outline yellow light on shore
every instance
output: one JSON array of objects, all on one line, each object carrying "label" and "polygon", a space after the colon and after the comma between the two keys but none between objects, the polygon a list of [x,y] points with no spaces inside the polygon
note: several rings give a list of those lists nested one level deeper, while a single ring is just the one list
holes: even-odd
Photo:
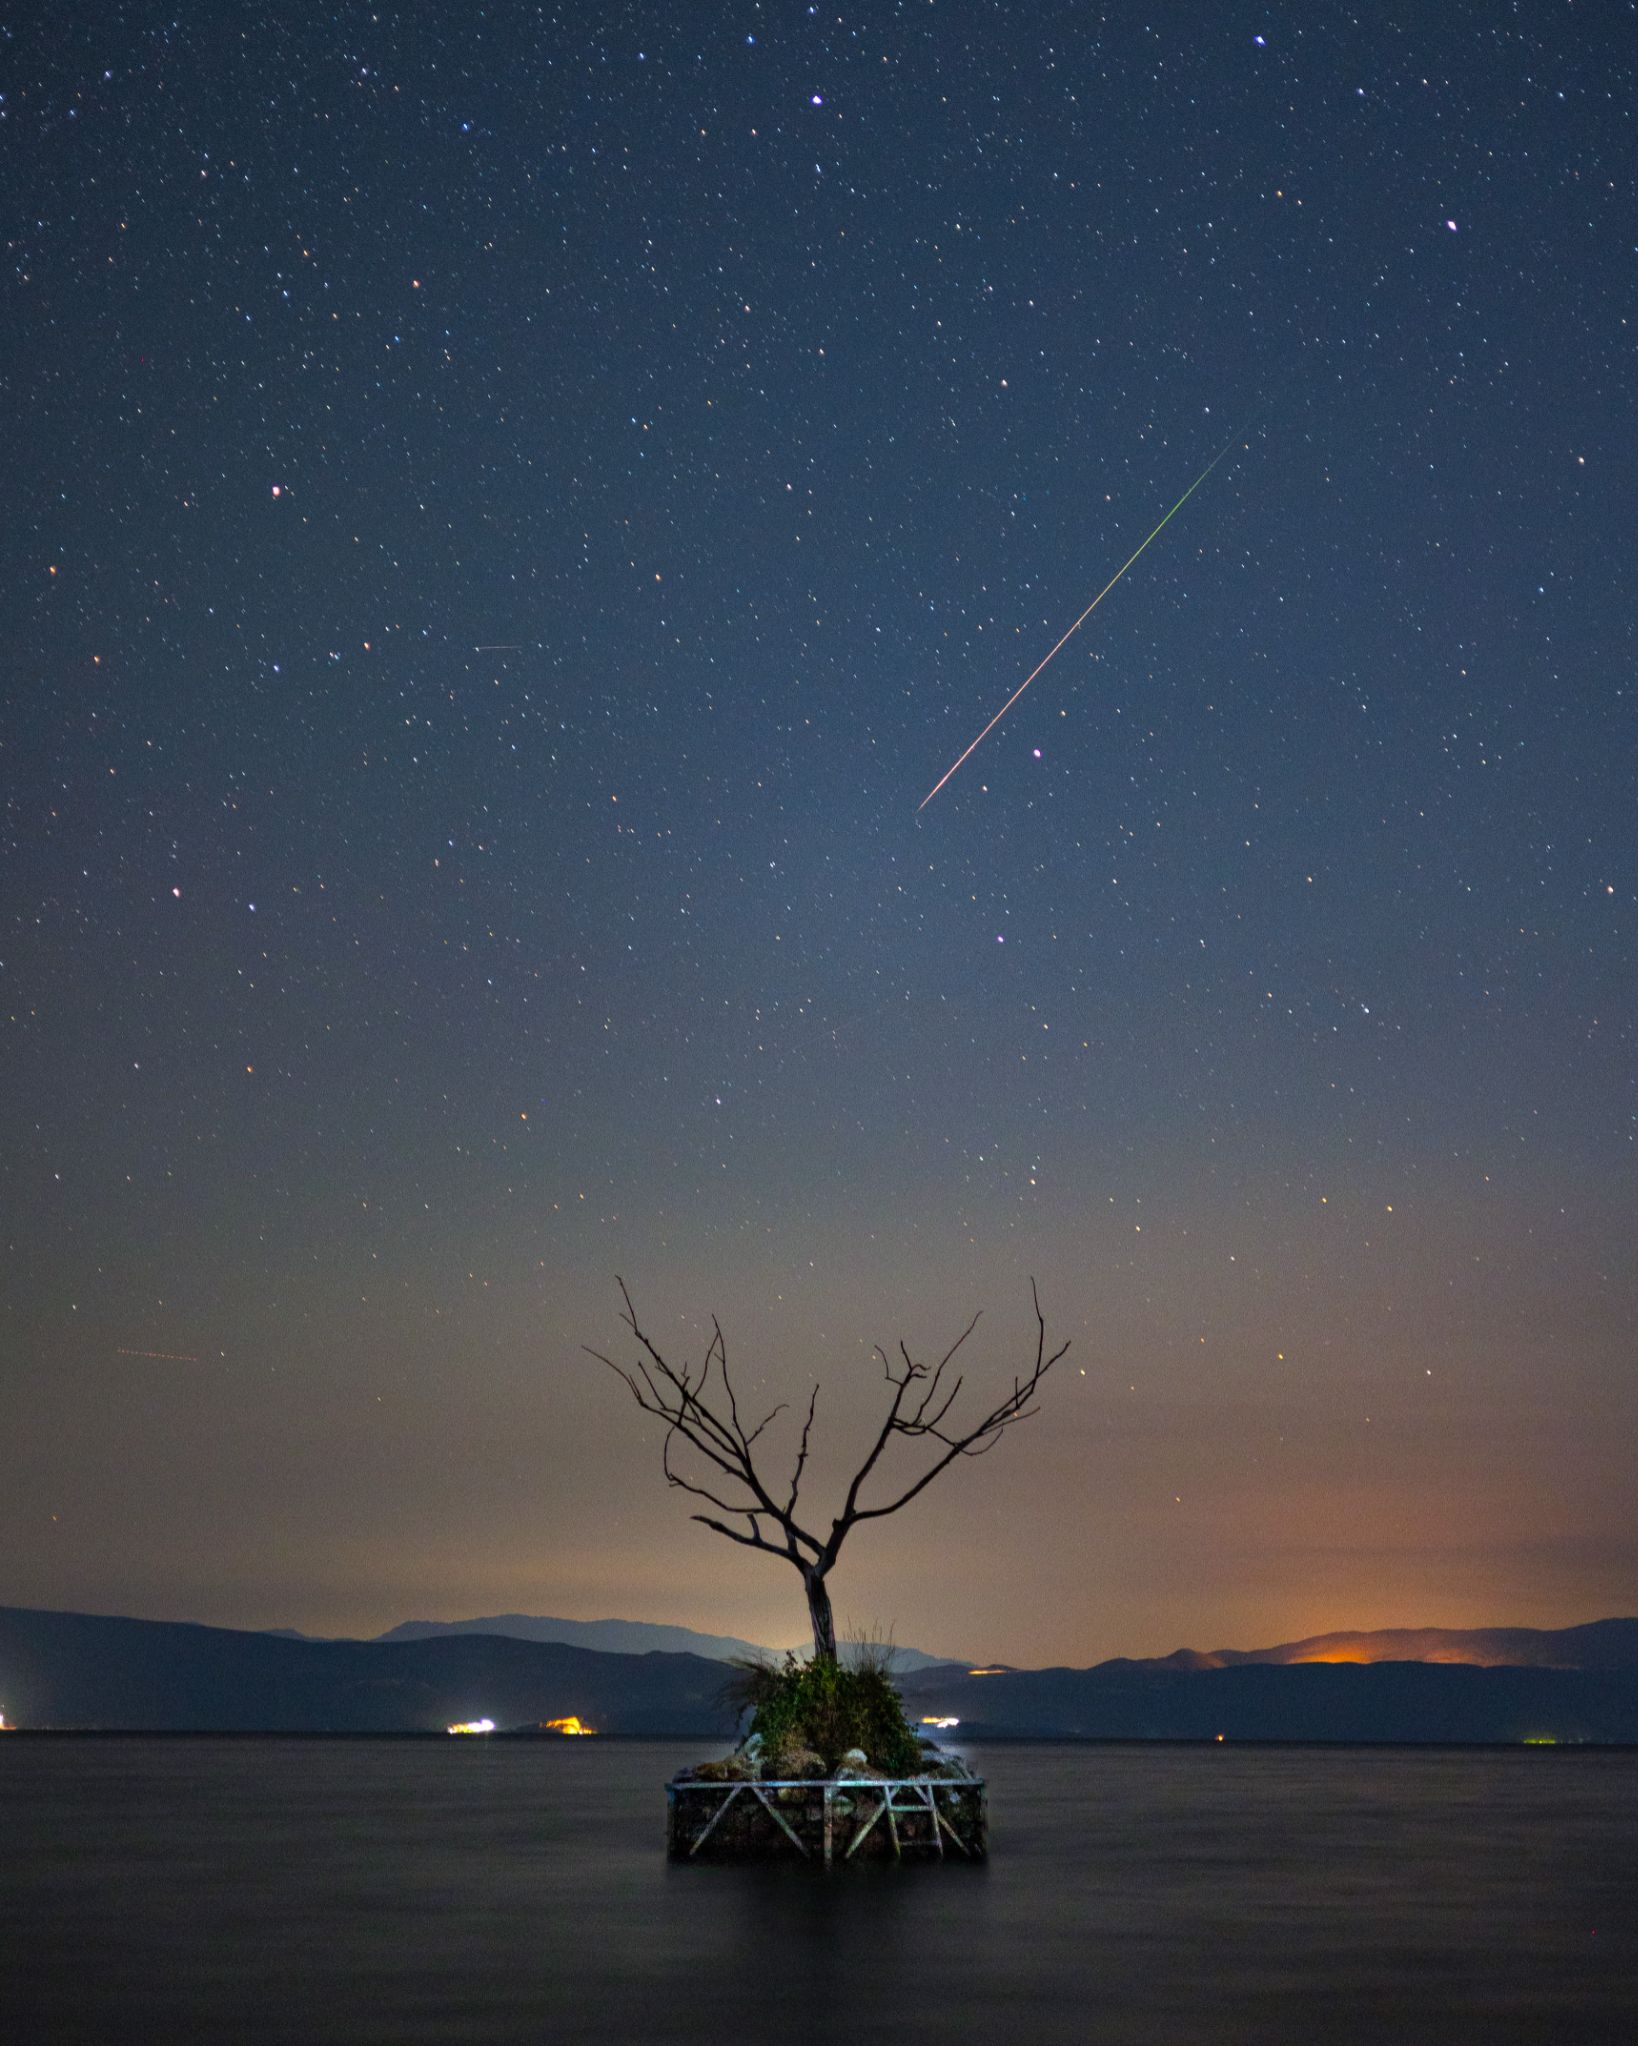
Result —
[{"label": "yellow light on shore", "polygon": [[566,1736],[594,1736],[596,1730],[582,1723],[578,1716],[572,1716],[541,1722],[542,1730],[554,1732]]},{"label": "yellow light on shore", "polygon": [[495,1722],[487,1717],[473,1721],[456,1723],[448,1727],[447,1732],[451,1735],[483,1735],[492,1734],[495,1730]]},{"label": "yellow light on shore", "polygon": [[923,1715],[920,1723],[924,1726],[942,1730],[956,1728],[960,1723],[959,1717],[952,1715],[939,1716]]}]

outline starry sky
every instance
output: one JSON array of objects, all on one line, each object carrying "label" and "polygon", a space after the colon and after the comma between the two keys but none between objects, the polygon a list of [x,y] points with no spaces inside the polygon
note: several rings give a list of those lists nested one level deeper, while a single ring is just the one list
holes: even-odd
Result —
[{"label": "starry sky", "polygon": [[[715,1310],[748,1406],[820,1393],[813,1499],[836,1499],[880,1409],[879,1342],[937,1354],[975,1311],[974,1394],[1003,1387],[1033,1342],[1029,1278],[1068,1353],[1030,1424],[849,1545],[831,1583],[839,1618],[930,1649],[1040,1664],[1278,1640],[1342,1625],[1566,1624],[1635,1608],[1638,861],[1632,543],[1638,524],[1633,8],[1623,5],[1139,9],[1018,0],[243,8],[126,4],[28,15],[3,33],[6,486],[0,500],[0,1250],[0,1596],[9,1602],[334,1632],[503,1610],[659,1619],[785,1643],[807,1624],[795,1574],[690,1525],[644,1418],[580,1345],[619,1342],[617,1272],[663,1345],[697,1359]],[[930,805],[927,790],[1224,444],[1222,464]]]}]

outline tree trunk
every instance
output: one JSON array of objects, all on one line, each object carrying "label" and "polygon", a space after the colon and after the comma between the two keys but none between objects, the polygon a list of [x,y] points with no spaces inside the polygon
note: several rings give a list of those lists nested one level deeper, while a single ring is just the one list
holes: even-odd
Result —
[{"label": "tree trunk", "polygon": [[814,1660],[834,1663],[838,1660],[831,1603],[823,1574],[804,1571],[804,1580],[808,1600],[813,1639]]}]

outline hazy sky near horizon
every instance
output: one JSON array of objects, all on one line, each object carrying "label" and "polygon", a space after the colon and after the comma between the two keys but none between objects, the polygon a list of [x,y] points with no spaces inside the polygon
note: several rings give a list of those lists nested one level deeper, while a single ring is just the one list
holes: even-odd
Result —
[{"label": "hazy sky near horizon", "polygon": [[[697,1358],[715,1311],[747,1406],[821,1395],[813,1504],[837,1500],[883,1394],[874,1343],[936,1354],[976,1310],[975,1396],[1003,1385],[1032,1342],[1029,1277],[1068,1353],[1028,1427],[850,1544],[832,1582],[838,1617],[929,1649],[1035,1663],[1274,1641],[1340,1626],[1574,1623],[1637,1606],[1638,869],[1632,535],[1638,528],[1632,7],[1160,11],[1061,4],[156,7],[15,27],[0,102],[10,208],[0,386],[11,425],[0,548],[0,1161],[0,1601],[328,1632],[503,1610],[658,1619],[784,1643],[806,1626],[795,1573],[690,1525],[651,1429],[581,1344],[617,1344],[620,1272],[658,1339]],[[1225,443],[1227,458],[932,803],[926,792]]]}]

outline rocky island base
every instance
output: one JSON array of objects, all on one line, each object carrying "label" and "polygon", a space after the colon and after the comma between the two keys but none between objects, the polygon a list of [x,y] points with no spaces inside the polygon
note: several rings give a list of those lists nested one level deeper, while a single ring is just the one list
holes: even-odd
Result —
[{"label": "rocky island base", "polygon": [[750,1719],[749,1732],[731,1755],[679,1771],[667,1786],[667,1848],[672,1859],[801,1859],[826,1867],[874,1857],[982,1860],[987,1852],[986,1788],[965,1762],[910,1725],[888,1672],[891,1650],[873,1643],[846,1666],[831,1656],[742,1661],[722,1696]]},{"label": "rocky island base", "polygon": [[667,1851],[672,1859],[760,1860],[799,1857],[829,1868],[857,1859],[908,1857],[978,1861],[987,1855],[986,1785],[958,1758],[940,1751],[924,1742],[921,1769],[914,1775],[890,1776],[871,1767],[861,1750],[844,1755],[834,1773],[783,1774],[784,1757],[761,1757],[754,1742],[724,1761],[681,1770],[667,1786]]}]

